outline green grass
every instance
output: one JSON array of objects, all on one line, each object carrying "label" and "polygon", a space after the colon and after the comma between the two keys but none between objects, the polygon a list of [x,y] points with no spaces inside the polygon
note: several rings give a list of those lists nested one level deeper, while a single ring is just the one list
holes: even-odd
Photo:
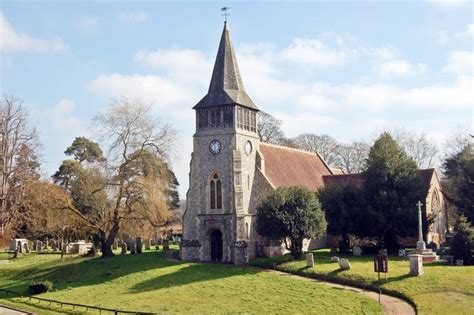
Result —
[{"label": "green grass", "polygon": [[364,256],[360,257],[352,256],[341,256],[349,259],[352,269],[345,271],[339,270],[339,265],[330,261],[331,256],[328,250],[319,250],[314,252],[315,264],[314,268],[306,268],[305,260],[289,261],[289,256],[285,256],[269,258],[259,258],[252,261],[254,265],[265,267],[272,267],[275,263],[277,269],[316,278],[325,278],[335,281],[355,282],[365,285],[379,286],[386,291],[405,296],[415,303],[420,314],[474,314],[474,266],[451,266],[441,263],[424,264],[424,275],[418,277],[409,275],[409,261],[404,261],[398,257],[389,257],[388,283],[386,283],[382,273],[382,281],[378,282],[377,275],[373,270],[373,256]]},{"label": "green grass", "polygon": [[[186,313],[191,312],[199,314],[210,313],[339,313],[381,314],[381,309],[377,303],[360,294],[349,291],[344,291],[308,281],[285,277],[257,269],[223,265],[176,263],[166,261],[162,252],[151,251],[138,255],[125,255],[107,259],[95,258],[77,258],[61,262],[58,255],[28,254],[4,264],[0,264],[0,288],[25,293],[28,283],[35,279],[46,279],[54,282],[54,290],[39,296],[58,300],[126,310],[166,313]],[[44,304],[26,303],[17,299],[8,299],[0,293],[0,303],[11,304],[41,314],[65,313],[64,311]]]}]

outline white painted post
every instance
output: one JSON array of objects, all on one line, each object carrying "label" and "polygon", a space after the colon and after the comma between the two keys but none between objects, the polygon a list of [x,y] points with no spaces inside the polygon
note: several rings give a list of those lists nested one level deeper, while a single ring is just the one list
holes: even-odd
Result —
[{"label": "white painted post", "polygon": [[423,241],[422,222],[422,215],[421,206],[423,205],[420,200],[417,204],[418,208],[418,220],[419,238],[417,244],[417,250],[425,250],[426,248],[425,242]]}]

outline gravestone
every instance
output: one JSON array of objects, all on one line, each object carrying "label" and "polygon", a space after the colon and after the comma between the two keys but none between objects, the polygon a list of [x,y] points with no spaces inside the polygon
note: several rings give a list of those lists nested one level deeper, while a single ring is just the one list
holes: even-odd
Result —
[{"label": "gravestone", "polygon": [[348,270],[351,269],[351,266],[348,260],[346,259],[339,259],[339,263],[340,269],[344,270]]},{"label": "gravestone", "polygon": [[136,252],[136,244],[135,240],[129,240],[127,244],[128,249],[129,249],[131,254],[135,254]]},{"label": "gravestone", "polygon": [[409,274],[412,275],[417,275],[415,276],[421,275],[424,273],[423,268],[423,260],[422,255],[414,254],[409,256],[410,262],[410,270]]},{"label": "gravestone", "polygon": [[360,247],[356,245],[356,246],[353,247],[352,252],[353,250],[353,255],[356,256],[360,256],[362,255],[362,251],[361,247]]},{"label": "gravestone", "polygon": [[118,248],[118,240],[116,239],[114,239],[112,246],[112,250],[117,250]]},{"label": "gravestone", "polygon": [[44,244],[44,249],[47,250],[49,246],[49,240],[50,239],[46,238]]},{"label": "gravestone", "polygon": [[39,240],[36,240],[36,250],[37,252],[41,252],[43,247],[43,243]]},{"label": "gravestone", "polygon": [[455,261],[455,265],[458,266],[463,266],[464,261],[461,259],[456,259]]},{"label": "gravestone", "polygon": [[151,246],[154,246],[156,244],[155,239],[151,239],[150,242]]},{"label": "gravestone", "polygon": [[20,254],[23,253],[23,249],[22,242],[20,241],[18,241],[17,244],[18,253]]},{"label": "gravestone", "polygon": [[169,250],[169,243],[168,239],[163,239],[165,240],[162,240],[163,249],[164,251]]},{"label": "gravestone", "polygon": [[121,243],[121,255],[125,255],[127,251],[127,245],[123,240]]},{"label": "gravestone", "polygon": [[53,251],[57,251],[58,249],[58,241],[54,240],[51,242],[52,249]]},{"label": "gravestone", "polygon": [[137,237],[136,240],[136,252],[139,254],[143,253],[142,252],[143,246],[142,242],[142,238],[141,237]]},{"label": "gravestone", "polygon": [[335,256],[332,256],[331,258],[331,262],[338,262],[339,261],[339,257]]},{"label": "gravestone", "polygon": [[313,267],[314,265],[314,257],[312,253],[307,253],[306,256],[306,263],[307,267]]},{"label": "gravestone", "polygon": [[29,253],[30,251],[29,244],[30,243],[26,242],[23,244],[25,253]]},{"label": "gravestone", "polygon": [[398,252],[398,256],[401,257],[405,257],[406,255],[406,250],[404,249],[399,249]]},{"label": "gravestone", "polygon": [[151,248],[151,241],[150,239],[146,239],[145,242],[145,250],[150,250]]}]

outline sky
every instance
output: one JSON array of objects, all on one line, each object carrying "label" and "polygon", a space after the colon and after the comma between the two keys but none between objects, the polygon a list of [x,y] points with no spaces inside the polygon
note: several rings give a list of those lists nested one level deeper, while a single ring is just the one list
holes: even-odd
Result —
[{"label": "sky", "polygon": [[327,134],[342,142],[373,138],[377,131],[388,128],[402,128],[427,135],[429,139],[441,145],[454,132],[460,128],[474,132],[474,3],[470,1],[376,1],[320,1],[228,2],[93,1],[0,1],[0,92],[21,98],[31,117],[31,123],[39,129],[42,146],[42,171],[45,178],[54,173],[65,158],[63,151],[78,136],[95,137],[92,118],[110,105],[113,99],[124,97],[153,105],[152,114],[175,128],[179,134],[170,154],[172,166],[180,183],[180,194],[184,197],[188,184],[189,165],[194,129],[194,105],[206,94],[223,25],[220,7],[230,6],[229,27],[245,88],[258,107],[281,120],[287,137],[303,133]]}]

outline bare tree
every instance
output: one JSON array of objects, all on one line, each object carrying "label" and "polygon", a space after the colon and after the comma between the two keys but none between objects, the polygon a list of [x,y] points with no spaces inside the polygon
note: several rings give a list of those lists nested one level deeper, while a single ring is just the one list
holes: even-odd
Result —
[{"label": "bare tree", "polygon": [[474,135],[470,133],[467,128],[458,127],[457,130],[453,131],[447,138],[445,142],[443,147],[445,156],[450,156],[462,151],[468,144],[474,145]]},{"label": "bare tree", "polygon": [[337,166],[341,169],[346,173],[351,174],[360,173],[364,171],[365,167],[365,163],[370,149],[370,145],[364,142],[353,142],[350,144],[340,144],[337,148],[338,159]]},{"label": "bare tree", "polygon": [[7,231],[13,231],[20,223],[22,218],[18,205],[21,201],[22,191],[22,186],[26,181],[39,178],[38,171],[39,166],[38,157],[39,143],[36,130],[29,125],[29,114],[24,108],[21,100],[14,96],[5,95],[1,100],[0,107],[0,181],[0,226],[2,238]]},{"label": "bare tree", "polygon": [[285,138],[283,131],[281,129],[282,122],[266,112],[260,111],[257,116],[257,132],[260,139],[263,142],[274,144],[280,144],[281,140]]},{"label": "bare tree", "polygon": [[150,115],[150,107],[137,102],[130,102],[126,99],[118,100],[104,112],[96,117],[95,121],[99,128],[99,137],[108,147],[107,161],[94,165],[87,164],[88,168],[82,167],[71,184],[71,193],[75,202],[75,207],[70,207],[87,225],[97,231],[103,256],[113,256],[111,245],[118,234],[123,224],[134,222],[147,222],[157,227],[166,225],[171,218],[167,213],[170,207],[171,199],[167,195],[173,182],[165,159],[168,154],[171,144],[175,137],[175,131],[168,125],[163,125]]},{"label": "bare tree", "polygon": [[339,158],[337,149],[339,144],[336,140],[328,135],[321,135],[321,136],[309,133],[305,133],[307,134],[302,134],[292,139],[295,144],[297,148],[311,152],[318,153],[329,165],[333,166],[337,166]]},{"label": "bare tree", "polygon": [[429,139],[425,133],[417,133],[409,131],[402,129],[398,129],[392,132],[391,132],[396,140],[402,147],[405,151],[409,157],[413,159],[417,165],[418,168],[430,168],[435,166],[438,162],[438,155],[439,151],[437,145],[433,141]]}]

